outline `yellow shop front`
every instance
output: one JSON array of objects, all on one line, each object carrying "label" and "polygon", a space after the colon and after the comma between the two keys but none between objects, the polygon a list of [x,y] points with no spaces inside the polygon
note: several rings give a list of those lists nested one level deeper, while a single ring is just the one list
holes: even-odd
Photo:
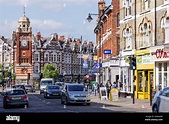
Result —
[{"label": "yellow shop front", "polygon": [[135,93],[135,98],[142,99],[150,99],[150,85],[151,83],[154,84],[154,64],[151,60],[150,51],[150,49],[145,49],[143,50],[139,50],[135,52],[135,54],[137,62],[137,66],[134,74],[136,77],[135,84],[136,88]]}]

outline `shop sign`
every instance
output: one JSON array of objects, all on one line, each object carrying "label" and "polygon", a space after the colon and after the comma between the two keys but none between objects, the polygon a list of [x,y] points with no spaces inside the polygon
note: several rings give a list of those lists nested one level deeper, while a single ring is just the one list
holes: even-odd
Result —
[{"label": "shop sign", "polygon": [[164,48],[159,48],[155,49],[155,51],[151,52],[151,58],[153,59],[154,58],[156,60],[160,59],[164,59],[169,58],[169,52],[165,51]]},{"label": "shop sign", "polygon": [[106,87],[102,87],[98,88],[100,89],[100,94],[101,100],[106,99],[107,99],[107,91]]},{"label": "shop sign", "polygon": [[152,64],[153,63],[151,59],[150,54],[144,54],[146,55],[138,56],[136,57],[137,63],[138,64]]},{"label": "shop sign", "polygon": [[119,66],[119,60],[117,59],[113,60],[110,60],[110,66]]}]

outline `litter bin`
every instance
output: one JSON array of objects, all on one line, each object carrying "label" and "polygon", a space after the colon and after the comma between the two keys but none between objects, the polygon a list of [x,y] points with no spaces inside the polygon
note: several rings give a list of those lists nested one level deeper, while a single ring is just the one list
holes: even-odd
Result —
[{"label": "litter bin", "polygon": [[112,88],[110,91],[110,101],[118,101],[118,90],[116,88]]}]

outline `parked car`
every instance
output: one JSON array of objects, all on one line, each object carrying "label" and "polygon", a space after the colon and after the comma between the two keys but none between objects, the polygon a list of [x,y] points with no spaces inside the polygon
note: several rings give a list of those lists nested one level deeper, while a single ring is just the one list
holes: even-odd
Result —
[{"label": "parked car", "polygon": [[27,95],[27,92],[25,86],[26,85],[20,84],[16,84],[12,87],[15,88],[20,88],[24,89],[24,90]]},{"label": "parked car", "polygon": [[167,87],[157,92],[154,97],[152,104],[152,112],[154,113],[165,112],[169,112],[169,87]]},{"label": "parked car", "polygon": [[65,84],[62,91],[61,98],[61,104],[76,103],[84,104],[89,105],[90,105],[90,99],[91,101],[90,95],[87,90],[86,90],[84,85],[83,84],[73,83],[65,83]]},{"label": "parked car", "polygon": [[35,92],[35,90],[33,86],[29,84],[24,86],[26,87],[25,88],[27,92],[33,92],[31,93]]},{"label": "parked car", "polygon": [[45,90],[44,91],[44,98],[55,98],[53,97],[57,98],[56,97],[60,98],[61,96],[61,87],[57,85],[47,85]]},{"label": "parked car", "polygon": [[9,88],[11,89],[6,89],[2,92],[3,100],[3,106],[5,109],[12,106],[24,106],[25,108],[25,104],[27,108],[29,105],[29,100],[27,95],[24,89],[20,88]]},{"label": "parked car", "polygon": [[59,85],[61,88],[62,89],[64,85],[64,82],[55,82],[55,85]]}]

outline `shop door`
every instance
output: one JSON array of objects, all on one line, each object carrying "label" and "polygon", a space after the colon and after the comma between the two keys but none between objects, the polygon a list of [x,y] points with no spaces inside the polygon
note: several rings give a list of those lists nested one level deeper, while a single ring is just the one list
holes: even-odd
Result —
[{"label": "shop door", "polygon": [[150,83],[149,72],[148,70],[144,70],[142,71],[138,71],[138,98],[141,99],[148,99],[148,95],[149,91],[148,88],[149,90],[149,83],[150,85],[149,81]]}]

